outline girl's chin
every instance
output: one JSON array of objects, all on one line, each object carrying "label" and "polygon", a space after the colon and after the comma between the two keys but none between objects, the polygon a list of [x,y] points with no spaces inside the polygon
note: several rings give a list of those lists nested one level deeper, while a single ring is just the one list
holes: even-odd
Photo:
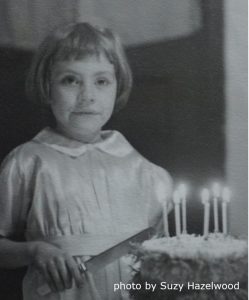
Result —
[{"label": "girl's chin", "polygon": [[96,142],[100,140],[101,132],[101,128],[89,128],[83,127],[85,128],[71,128],[67,130],[63,130],[62,133],[63,133],[68,137],[74,140],[85,143],[92,143]]}]

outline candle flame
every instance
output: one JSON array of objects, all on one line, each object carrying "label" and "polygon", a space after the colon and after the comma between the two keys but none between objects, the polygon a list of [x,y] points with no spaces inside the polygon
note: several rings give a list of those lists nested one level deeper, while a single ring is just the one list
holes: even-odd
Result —
[{"label": "candle flame", "polygon": [[204,188],[201,193],[201,197],[202,201],[203,204],[207,203],[209,200],[210,194],[208,189],[206,188]]},{"label": "candle flame", "polygon": [[230,202],[231,197],[231,193],[228,187],[225,187],[222,192],[222,197],[223,201],[228,202]]},{"label": "candle flame", "polygon": [[178,190],[175,190],[173,194],[173,201],[175,204],[179,204],[180,202],[180,194]]},{"label": "candle flame", "polygon": [[220,185],[218,183],[214,183],[213,187],[213,191],[214,197],[218,198],[220,195]]},{"label": "candle flame", "polygon": [[182,198],[186,198],[187,189],[185,184],[180,184],[178,188],[180,195]]}]

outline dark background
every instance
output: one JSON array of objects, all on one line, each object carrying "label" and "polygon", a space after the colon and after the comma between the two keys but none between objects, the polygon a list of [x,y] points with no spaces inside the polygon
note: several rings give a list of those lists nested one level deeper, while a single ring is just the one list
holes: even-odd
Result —
[{"label": "dark background", "polygon": [[[183,181],[189,185],[188,208],[188,232],[201,233],[203,216],[202,205],[199,199],[199,192],[204,185],[208,185],[215,179],[224,180],[224,170],[225,149],[224,140],[224,96],[223,83],[224,79],[223,66],[223,10],[222,1],[210,0],[201,2],[203,23],[201,29],[193,35],[181,39],[145,45],[127,49],[127,53],[134,76],[134,86],[130,100],[126,108],[112,118],[106,127],[121,131],[136,149],[147,158],[168,170],[176,183]],[[32,138],[43,126],[40,113],[27,102],[24,91],[25,76],[29,67],[33,53],[16,49],[0,48],[0,162],[8,152],[18,145]],[[0,299],[21,299],[20,292],[20,284],[23,271],[8,271],[0,270]],[[172,212],[170,218],[170,233],[174,235],[174,220]]]}]

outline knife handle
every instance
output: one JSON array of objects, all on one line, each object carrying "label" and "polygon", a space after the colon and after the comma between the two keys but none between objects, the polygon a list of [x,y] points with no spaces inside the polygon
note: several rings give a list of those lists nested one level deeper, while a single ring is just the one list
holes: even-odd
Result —
[{"label": "knife handle", "polygon": [[89,286],[89,290],[91,295],[91,299],[94,300],[101,300],[101,299],[97,290],[95,282],[91,272],[88,271],[86,266],[80,259],[79,265],[79,269],[81,273],[84,273],[86,279]]}]

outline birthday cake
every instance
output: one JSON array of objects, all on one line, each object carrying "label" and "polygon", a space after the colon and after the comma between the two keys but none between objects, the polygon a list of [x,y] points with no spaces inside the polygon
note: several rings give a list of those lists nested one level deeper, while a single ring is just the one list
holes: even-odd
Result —
[{"label": "birthday cake", "polygon": [[135,253],[138,263],[133,280],[137,288],[131,291],[131,296],[137,300],[178,300],[182,299],[195,300],[229,300],[248,299],[247,294],[247,241],[238,239],[220,234],[209,234],[207,238],[199,236],[183,234],[177,237],[172,237],[153,239],[144,242],[143,244],[136,247]]},{"label": "birthday cake", "polygon": [[[176,236],[170,238],[167,215],[167,208],[163,212],[165,238],[153,238],[140,245],[135,245],[134,250],[136,261],[133,268],[134,272],[133,284],[137,287],[131,290],[132,299],[142,300],[248,300],[247,288],[248,280],[248,252],[247,241],[228,235],[227,216],[227,205],[230,201],[231,194],[228,188],[224,188],[221,194],[220,188],[216,182],[213,187],[213,193],[210,193],[208,189],[202,189],[201,198],[204,208],[203,236],[197,236],[193,234],[187,234],[186,209],[186,187],[183,185],[173,193],[173,198],[175,217],[175,222]],[[209,212],[210,208],[210,201],[214,210],[214,233],[209,233],[210,216]],[[219,233],[219,223],[218,206],[222,204],[222,233]],[[182,214],[180,214],[180,205],[182,209]]]}]

